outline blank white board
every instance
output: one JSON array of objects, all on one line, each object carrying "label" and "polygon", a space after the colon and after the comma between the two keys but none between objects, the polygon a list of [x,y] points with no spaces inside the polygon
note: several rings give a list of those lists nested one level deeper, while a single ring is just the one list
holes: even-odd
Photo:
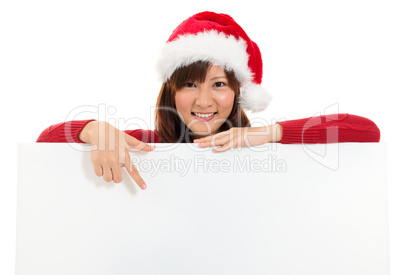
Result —
[{"label": "blank white board", "polygon": [[122,184],[106,183],[94,174],[90,158],[89,146],[76,144],[44,144],[19,144],[16,268],[16,275],[94,274],[98,275],[141,274],[293,274],[326,275],[389,274],[387,198],[386,175],[386,148],[384,144],[355,143],[310,145],[292,145],[270,144],[258,147],[237,149],[222,153],[213,153],[211,149],[202,149],[192,144],[156,144],[157,148],[154,152],[132,152],[132,158],[149,187],[144,191],[138,188],[125,171]]}]

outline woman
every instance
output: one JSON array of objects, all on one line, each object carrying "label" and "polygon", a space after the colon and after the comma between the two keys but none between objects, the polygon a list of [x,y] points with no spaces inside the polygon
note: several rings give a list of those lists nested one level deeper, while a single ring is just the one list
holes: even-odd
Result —
[{"label": "woman", "polygon": [[345,114],[323,116],[283,122],[261,127],[251,127],[244,110],[256,112],[264,110],[272,98],[261,85],[262,79],[262,59],[258,46],[230,16],[211,12],[202,12],[183,21],[174,31],[161,51],[157,65],[158,71],[163,83],[157,101],[155,119],[156,131],[134,130],[122,132],[105,122],[91,120],[66,122],[51,126],[42,133],[36,142],[85,142],[93,145],[91,157],[96,175],[101,176],[107,181],[122,182],[121,168],[123,165],[142,190],[146,188],[146,184],[130,160],[128,151],[133,148],[151,152],[155,147],[147,144],[163,142],[167,143],[188,142],[198,143],[201,147],[216,146],[213,151],[220,152],[236,147],[260,145],[269,142],[294,143],[359,142],[379,142],[380,131],[374,123],[366,118]]}]

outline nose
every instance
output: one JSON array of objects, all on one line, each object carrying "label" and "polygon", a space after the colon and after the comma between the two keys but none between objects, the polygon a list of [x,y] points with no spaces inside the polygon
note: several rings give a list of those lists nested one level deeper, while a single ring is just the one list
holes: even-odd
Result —
[{"label": "nose", "polygon": [[211,88],[205,85],[200,85],[197,95],[195,103],[198,106],[202,108],[206,108],[212,106],[213,102],[213,93]]}]

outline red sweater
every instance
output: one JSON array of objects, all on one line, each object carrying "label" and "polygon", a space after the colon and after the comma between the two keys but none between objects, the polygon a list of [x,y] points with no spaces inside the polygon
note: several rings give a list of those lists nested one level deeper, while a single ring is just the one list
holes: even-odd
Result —
[{"label": "red sweater", "polygon": [[[329,115],[279,122],[283,129],[281,144],[304,143],[322,143],[345,142],[379,142],[380,138],[380,131],[374,122],[366,118],[348,114],[335,114]],[[36,142],[53,142],[64,143],[68,142],[83,143],[78,138],[79,133],[87,123],[94,120],[79,120],[75,121],[65,122],[53,125],[44,130],[38,138]],[[155,131],[138,129],[139,130],[126,130],[124,132],[144,142],[151,143],[158,143],[161,141]]]}]

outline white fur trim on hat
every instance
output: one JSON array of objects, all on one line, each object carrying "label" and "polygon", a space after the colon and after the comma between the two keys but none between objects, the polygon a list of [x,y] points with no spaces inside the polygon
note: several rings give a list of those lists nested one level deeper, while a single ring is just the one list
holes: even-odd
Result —
[{"label": "white fur trim on hat", "polygon": [[196,35],[184,35],[173,41],[166,44],[162,49],[157,62],[156,67],[160,78],[164,83],[168,80],[175,70],[181,67],[189,65],[197,61],[208,61],[212,64],[221,66],[225,69],[234,71],[236,77],[240,83],[247,82],[252,80],[253,75],[248,65],[248,61],[249,57],[246,50],[247,46],[246,42],[241,38],[237,39],[232,36],[227,36],[226,34],[213,30],[206,32],[199,33]]}]

